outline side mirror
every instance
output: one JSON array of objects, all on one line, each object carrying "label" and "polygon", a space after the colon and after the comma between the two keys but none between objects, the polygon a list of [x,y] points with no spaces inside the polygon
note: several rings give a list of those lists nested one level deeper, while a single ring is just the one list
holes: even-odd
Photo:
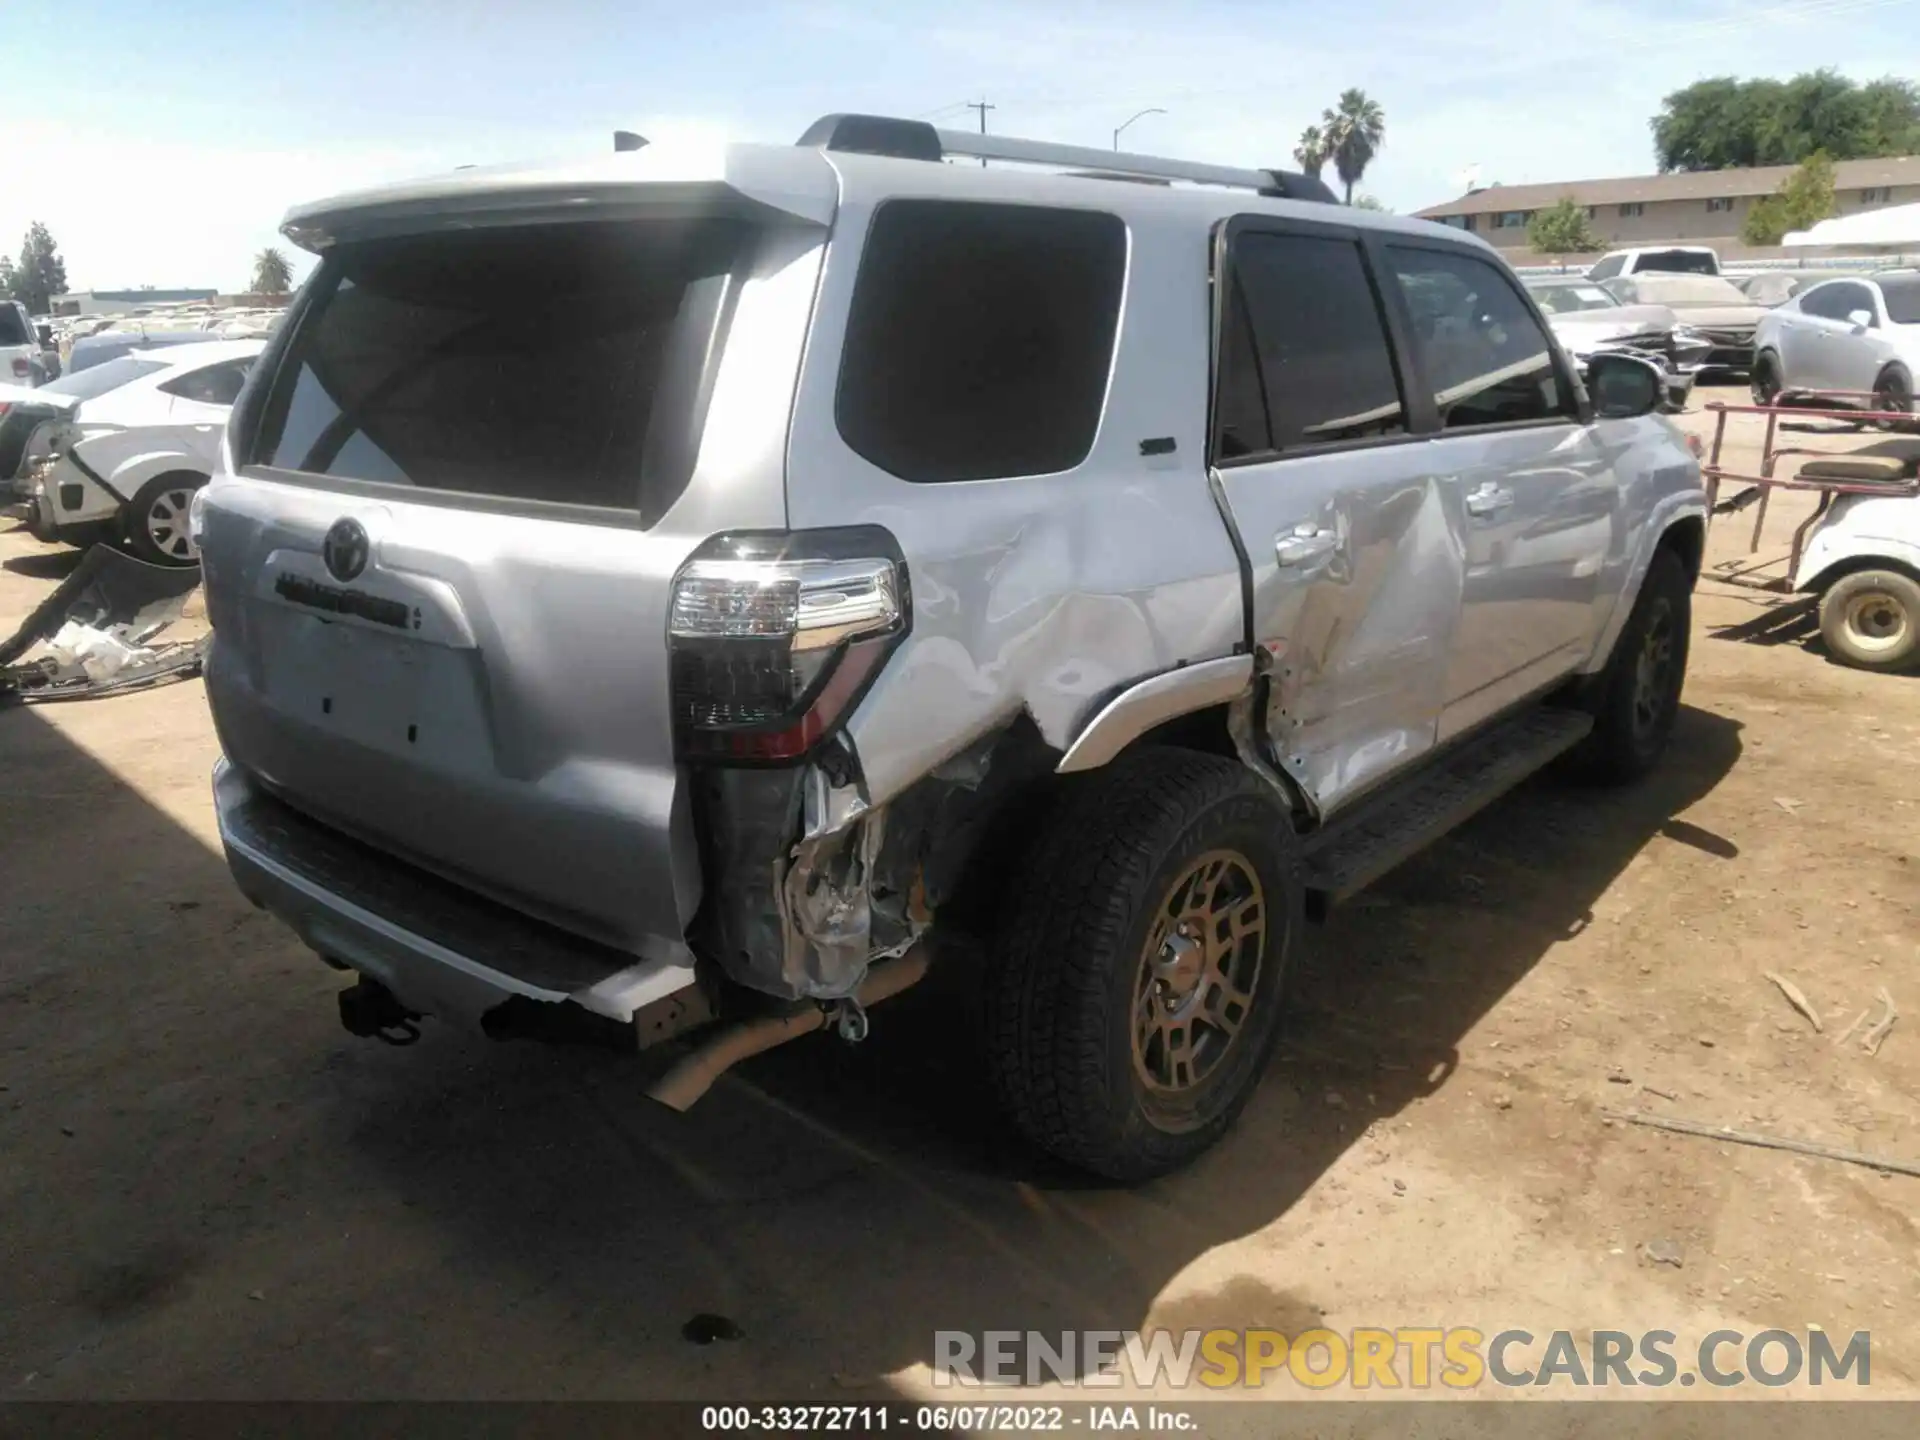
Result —
[{"label": "side mirror", "polygon": [[1632,418],[1654,412],[1665,396],[1665,378],[1661,369],[1650,361],[1619,353],[1598,353],[1588,361],[1586,380],[1596,416],[1603,419]]},{"label": "side mirror", "polygon": [[1856,309],[1848,313],[1848,321],[1858,330],[1865,330],[1873,327],[1874,317],[1871,311],[1864,309]]},{"label": "side mirror", "polygon": [[41,324],[35,327],[37,339],[43,348],[51,348],[54,343],[51,325]]}]

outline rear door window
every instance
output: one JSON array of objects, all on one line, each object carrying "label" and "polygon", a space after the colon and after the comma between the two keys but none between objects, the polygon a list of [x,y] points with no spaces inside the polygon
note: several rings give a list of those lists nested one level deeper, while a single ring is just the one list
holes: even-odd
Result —
[{"label": "rear door window", "polygon": [[157,388],[171,395],[211,405],[232,406],[239,393],[252,362],[250,358],[202,368],[161,383]]},{"label": "rear door window", "polygon": [[20,308],[15,303],[0,303],[0,346],[31,345],[38,344],[31,328]]},{"label": "rear door window", "polygon": [[[1302,447],[1397,435],[1406,430],[1406,415],[1381,311],[1357,241],[1346,237],[1250,231],[1234,238],[1230,267],[1239,294],[1228,312],[1218,389],[1216,453],[1223,461],[1267,449],[1283,453]],[[1268,428],[1261,434],[1256,399],[1263,396]]]},{"label": "rear door window", "polygon": [[1098,431],[1117,332],[1127,256],[1126,226],[1106,212],[999,204],[901,199],[877,207],[865,242],[847,324],[835,403],[836,424],[847,446],[880,468],[911,482],[947,482],[1054,473],[1075,468],[1087,457]]},{"label": "rear door window", "polygon": [[1516,287],[1497,266],[1466,253],[1388,245],[1387,252],[1410,311],[1415,338],[1444,430],[1575,417],[1574,401],[1560,379],[1547,333],[1522,300]]},{"label": "rear door window", "polygon": [[342,245],[329,259],[278,372],[257,434],[247,452],[255,463],[319,475],[508,499],[636,511],[650,524],[686,483],[701,417],[692,412],[702,387],[680,372],[711,354],[732,279],[749,243],[750,227],[735,221],[639,220],[440,233]]}]

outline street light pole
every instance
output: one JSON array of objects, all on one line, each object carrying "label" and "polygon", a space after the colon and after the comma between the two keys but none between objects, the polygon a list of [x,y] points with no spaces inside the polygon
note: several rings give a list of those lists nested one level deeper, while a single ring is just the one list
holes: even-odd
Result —
[{"label": "street light pole", "polygon": [[1119,149],[1119,141],[1121,133],[1137,120],[1148,115],[1166,115],[1167,111],[1157,107],[1153,107],[1141,111],[1132,116],[1113,131],[1112,142],[1112,148],[1116,153]]}]

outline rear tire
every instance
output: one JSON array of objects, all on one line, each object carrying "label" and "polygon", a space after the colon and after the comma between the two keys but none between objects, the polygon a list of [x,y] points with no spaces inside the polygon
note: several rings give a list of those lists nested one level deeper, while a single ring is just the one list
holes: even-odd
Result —
[{"label": "rear tire", "polygon": [[1138,1183],[1186,1164],[1220,1139],[1253,1093],[1277,1036],[1286,967],[1302,926],[1303,892],[1290,818],[1269,787],[1237,761],[1175,749],[1148,746],[1086,776],[1067,779],[1010,891],[986,980],[984,1005],[988,1076],[1002,1107],[1028,1140],[1061,1160],[1114,1181]]},{"label": "rear tire", "polygon": [[1897,673],[1920,666],[1920,583],[1902,572],[1890,570],[1861,570],[1841,577],[1828,587],[1819,601],[1820,632],[1829,651],[1838,661],[1861,669]]},{"label": "rear tire", "polygon": [[209,477],[188,472],[174,472],[154,478],[141,488],[124,512],[123,535],[133,552],[148,563],[177,567],[198,565],[198,550],[188,531],[188,510],[194,493],[206,484]]},{"label": "rear tire", "polygon": [[1616,642],[1591,707],[1596,727],[1570,757],[1577,772],[1598,783],[1624,784],[1641,778],[1658,763],[1677,718],[1689,651],[1691,586],[1685,565],[1674,551],[1663,547],[1655,553],[1628,619]]}]

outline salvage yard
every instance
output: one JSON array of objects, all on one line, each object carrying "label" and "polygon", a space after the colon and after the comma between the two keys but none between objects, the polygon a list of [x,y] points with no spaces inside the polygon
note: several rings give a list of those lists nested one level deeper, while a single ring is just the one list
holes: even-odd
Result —
[{"label": "salvage yard", "polygon": [[[341,981],[239,897],[219,858],[207,788],[217,746],[198,680],[131,695],[0,712],[0,1202],[7,1258],[0,1302],[0,1395],[42,1397],[810,1397],[830,1404],[929,1394],[935,1330],[1421,1326],[1574,1330],[1871,1330],[1873,1394],[1920,1391],[1920,1178],[1631,1126],[1608,1112],[1637,1110],[1920,1161],[1920,678],[1869,675],[1824,660],[1810,624],[1772,624],[1770,599],[1705,581],[1697,594],[1690,680],[1667,764],[1640,787],[1612,794],[1532,782],[1340,913],[1314,937],[1276,1064],[1234,1134],[1190,1171],[1131,1192],[1090,1186],[1039,1163],[1002,1136],[973,1079],[962,987],[932,983],[879,1011],[864,1046],[814,1037],[745,1065],[686,1117],[644,1099],[631,1063],[601,1052],[494,1044],[431,1026],[406,1050],[350,1038],[334,1016]],[[0,630],[11,630],[77,557],[0,525]],[[1872,1055],[1844,1031],[1885,992],[1903,1014]],[[1748,515],[1716,522],[1708,562],[1743,549]],[[1819,1031],[1767,973],[1803,993]]]}]

